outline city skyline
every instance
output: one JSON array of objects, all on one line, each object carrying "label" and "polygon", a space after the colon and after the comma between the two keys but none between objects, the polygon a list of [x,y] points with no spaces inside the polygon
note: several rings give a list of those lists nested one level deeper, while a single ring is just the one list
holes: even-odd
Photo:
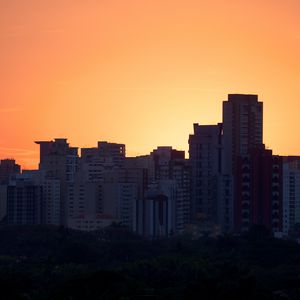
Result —
[{"label": "city skyline", "polygon": [[300,0],[11,0],[0,0],[0,279],[1,293],[5,299],[145,299],[300,299],[300,144],[296,132],[300,132]]},{"label": "city skyline", "polygon": [[[21,163],[25,161],[21,159],[18,161],[19,154],[22,153],[22,150],[26,152],[26,149],[19,149],[7,148],[8,152],[11,149],[13,154],[15,150],[18,150],[14,156],[8,153],[8,155],[0,155],[0,159],[12,159],[16,160],[16,162],[20,164],[24,170],[30,169],[34,169],[38,168],[38,162],[39,150],[28,150],[28,152],[34,154],[34,158],[32,155],[32,160],[36,163],[29,163],[29,168],[27,163],[23,164]],[[171,147],[181,150],[185,152],[185,158],[188,159],[189,155],[188,142],[189,138],[187,136],[187,143],[186,147],[180,148],[173,145],[168,144],[164,144],[156,145],[151,149],[147,152],[142,153],[135,150],[127,151],[127,145],[124,143],[126,146],[126,157],[130,157],[147,155],[157,147]],[[93,144],[91,145],[84,144],[82,147],[74,144],[70,141],[69,137],[61,136],[56,136],[54,137],[50,137],[44,140],[63,139],[67,139],[70,145],[74,146],[79,149],[84,149],[87,147],[93,147]],[[204,123],[200,125],[209,126],[214,126],[215,123],[221,123],[221,118],[214,123],[204,124]],[[235,94],[228,94],[228,96],[233,95],[231,96],[238,95],[246,95],[256,97],[258,96],[254,94],[239,94],[233,93]],[[108,142],[113,143],[122,143],[122,141],[116,141],[108,140]],[[101,137],[93,143],[104,141]],[[271,145],[266,145],[266,149],[272,149]],[[286,153],[285,156],[289,155],[289,156],[297,154],[291,153]],[[40,143],[35,140],[31,143],[35,144]],[[199,123],[195,122],[190,125],[194,126]],[[262,133],[263,136],[265,141],[266,139],[263,131]],[[188,136],[193,132],[191,130]],[[277,154],[275,150],[275,154],[282,155],[282,154]],[[4,149],[1,146],[0,149]],[[19,156],[22,157],[22,154]],[[265,127],[265,123],[263,127]]]},{"label": "city skyline", "polygon": [[0,158],[13,157],[26,168],[37,168],[38,152],[33,140],[47,140],[53,137],[68,137],[71,144],[86,147],[93,145],[98,139],[127,144],[127,153],[131,156],[148,153],[158,145],[170,145],[188,152],[188,136],[192,131],[192,123],[215,124],[221,120],[221,103],[228,93],[258,94],[265,105],[264,132],[264,142],[278,154],[283,155],[300,153],[300,145],[289,132],[299,130],[298,113],[300,90],[299,83],[300,21],[298,0],[280,1],[220,1],[160,1],[142,2],[134,0],[107,2],[89,0],[84,2],[64,1],[5,1],[0,1],[1,37],[0,62],[2,66],[0,76]]},{"label": "city skyline", "polygon": [[194,123],[194,133],[189,135],[189,159],[185,158],[185,152],[169,146],[159,146],[147,155],[132,157],[126,156],[126,144],[98,141],[96,147],[80,148],[69,144],[67,138],[57,138],[50,140],[36,141],[40,148],[39,165],[38,169],[21,171],[20,166],[13,160],[0,160],[0,189],[2,222],[9,224],[47,224],[60,225],[79,230],[95,230],[116,222],[141,235],[154,237],[175,235],[187,232],[216,235],[227,232],[243,232],[248,230],[254,225],[262,225],[278,237],[290,234],[299,221],[298,202],[295,196],[299,193],[299,156],[276,156],[271,149],[266,149],[263,136],[263,103],[258,95],[246,94],[230,94],[222,106],[222,122],[212,125]]}]

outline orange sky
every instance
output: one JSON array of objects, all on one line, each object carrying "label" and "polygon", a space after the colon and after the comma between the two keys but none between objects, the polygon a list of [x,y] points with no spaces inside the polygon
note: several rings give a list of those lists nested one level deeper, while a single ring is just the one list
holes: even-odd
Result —
[{"label": "orange sky", "polygon": [[86,147],[95,146],[98,140],[125,143],[129,155],[146,154],[159,145],[171,145],[179,149],[188,150],[188,136],[192,131],[192,123],[207,124],[221,122],[222,100],[226,99],[228,93],[256,93],[264,104],[264,142],[278,154],[300,154],[300,117],[300,0],[77,0],[0,0],[0,158],[13,157],[25,168],[36,167],[38,162],[38,147],[33,140],[50,140],[56,137],[67,137],[72,146]]}]

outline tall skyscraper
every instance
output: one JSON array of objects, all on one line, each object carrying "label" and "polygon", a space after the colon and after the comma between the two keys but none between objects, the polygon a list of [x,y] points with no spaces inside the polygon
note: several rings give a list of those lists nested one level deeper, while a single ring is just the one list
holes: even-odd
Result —
[{"label": "tall skyscraper", "polygon": [[273,155],[271,150],[266,150],[263,141],[263,103],[259,101],[257,95],[230,94],[227,101],[223,101],[223,152],[222,171],[225,176],[232,176],[233,180],[233,219],[234,228],[236,232],[247,230],[254,225],[263,225],[274,232],[279,232],[282,228],[282,178],[281,174],[282,162],[280,157]]},{"label": "tall skyscraper", "polygon": [[282,157],[278,156],[272,154],[272,150],[266,150],[263,146],[260,148],[253,148],[248,155],[239,156],[237,162],[237,170],[235,180],[236,191],[234,204],[235,226],[236,231],[245,231],[254,225],[262,225],[274,233],[282,232]]},{"label": "tall skyscraper", "polygon": [[212,125],[202,125],[194,124],[194,134],[189,136],[189,159],[192,170],[192,219],[200,226],[202,231],[211,231],[213,227],[217,222],[216,217],[217,219],[217,187],[218,177],[221,173],[222,161],[221,153],[222,139],[222,124]]},{"label": "tall skyscraper", "polygon": [[251,148],[262,145],[263,141],[263,103],[258,100],[258,95],[228,94],[228,101],[223,101],[223,147],[224,151],[223,158],[223,174],[235,174],[237,158],[239,156],[248,155]]}]

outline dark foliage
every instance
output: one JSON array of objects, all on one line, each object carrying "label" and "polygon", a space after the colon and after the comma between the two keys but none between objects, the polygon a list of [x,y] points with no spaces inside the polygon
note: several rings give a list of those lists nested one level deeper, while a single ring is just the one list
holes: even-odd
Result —
[{"label": "dark foliage", "polygon": [[225,236],[215,239],[205,238],[194,240],[186,236],[163,240],[144,240],[123,228],[112,227],[105,230],[91,233],[84,233],[63,228],[35,226],[24,226],[20,227],[0,227],[0,281],[1,299],[43,300],[116,299],[122,300],[131,299],[168,299],[172,300],[189,299],[300,299],[300,246],[295,242],[275,239],[262,228],[254,228],[249,232],[239,237]]}]

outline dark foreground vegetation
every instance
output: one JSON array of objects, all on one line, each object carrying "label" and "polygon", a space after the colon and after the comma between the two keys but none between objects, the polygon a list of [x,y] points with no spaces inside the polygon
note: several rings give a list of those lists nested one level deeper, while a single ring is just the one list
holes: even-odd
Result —
[{"label": "dark foreground vegetation", "polygon": [[262,229],[256,228],[241,237],[226,236],[215,239],[203,238],[195,241],[187,236],[167,240],[145,241],[123,229],[111,228],[101,232],[85,233],[52,227],[1,227],[0,232],[0,298],[5,300],[16,299],[28,300],[35,299],[55,300],[100,299],[157,299],[235,299],[239,300],[256,299],[300,299],[300,246],[294,242],[273,239]]}]

